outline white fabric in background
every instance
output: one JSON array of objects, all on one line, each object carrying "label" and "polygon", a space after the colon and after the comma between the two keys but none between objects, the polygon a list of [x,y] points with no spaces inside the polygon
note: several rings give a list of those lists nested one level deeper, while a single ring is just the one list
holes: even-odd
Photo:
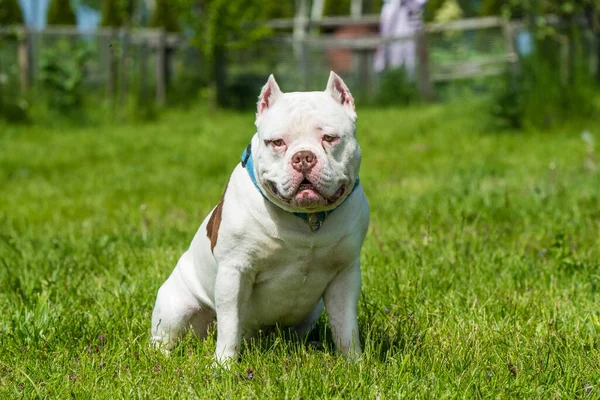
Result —
[{"label": "white fabric in background", "polygon": [[[386,38],[399,36],[412,35],[419,29],[422,24],[422,9],[428,0],[386,0],[382,8],[380,23],[380,32],[381,36]],[[375,63],[374,67],[377,72],[381,72],[387,68],[398,68],[404,66],[409,75],[413,75],[416,65],[416,47],[414,39],[404,39],[388,45],[378,48],[375,58]]]}]

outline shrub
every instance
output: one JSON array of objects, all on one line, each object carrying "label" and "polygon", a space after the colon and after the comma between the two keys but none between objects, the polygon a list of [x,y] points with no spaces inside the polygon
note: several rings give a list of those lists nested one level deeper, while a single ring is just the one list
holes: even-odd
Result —
[{"label": "shrub", "polygon": [[536,50],[533,54],[521,58],[517,74],[507,74],[503,82],[493,94],[490,112],[495,124],[512,128],[518,128],[529,126],[540,128],[548,128],[569,118],[591,116],[595,110],[595,85],[583,55],[583,49],[577,40],[573,41],[574,47],[570,62],[561,59],[560,52],[555,50],[559,45],[552,36],[537,41]]},{"label": "shrub", "polygon": [[89,56],[89,51],[85,48],[81,46],[71,46],[67,41],[59,41],[55,47],[49,48],[42,52],[40,63],[40,78],[43,89],[47,95],[48,105],[51,109],[63,112],[77,110],[81,108],[83,100],[82,82],[83,83],[85,63]]},{"label": "shrub", "polygon": [[265,76],[261,74],[251,73],[241,73],[231,76],[230,84],[228,86],[228,102],[227,106],[237,109],[242,109],[249,110],[255,108],[260,91],[266,80]]},{"label": "shrub", "polygon": [[[14,57],[2,57],[8,54],[16,52],[16,44],[20,36],[16,33],[10,34],[0,38],[0,118],[9,122],[25,122],[29,120],[29,103],[26,98],[20,87],[19,66]],[[6,53],[1,50],[7,50]]]},{"label": "shrub", "polygon": [[76,16],[71,6],[70,0],[51,0],[48,11],[47,19],[48,25],[76,25]]},{"label": "shrub", "polygon": [[379,78],[379,90],[375,100],[376,104],[384,106],[391,105],[408,105],[419,101],[419,94],[415,82],[410,80],[405,68],[397,68],[395,69],[389,69],[382,72]]},{"label": "shrub", "polygon": [[155,9],[151,21],[151,26],[163,28],[166,32],[177,32],[180,30],[179,19],[179,9],[176,3],[171,0],[156,0],[155,5]]},{"label": "shrub", "polygon": [[0,25],[8,25],[23,24],[23,18],[21,10],[17,0],[0,0]]},{"label": "shrub", "polygon": [[118,0],[105,0],[102,2],[101,17],[101,25],[109,27],[118,27],[123,25],[124,17],[121,9]]}]

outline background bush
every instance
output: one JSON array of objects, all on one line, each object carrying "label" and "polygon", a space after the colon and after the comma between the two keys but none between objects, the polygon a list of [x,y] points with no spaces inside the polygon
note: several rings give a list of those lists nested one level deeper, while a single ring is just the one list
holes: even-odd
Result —
[{"label": "background bush", "polygon": [[382,106],[395,105],[409,105],[419,101],[419,94],[414,80],[409,79],[407,72],[404,68],[398,68],[394,69],[389,69],[382,72],[379,77],[379,90],[375,99],[375,103]]},{"label": "background bush", "polygon": [[45,91],[49,108],[60,112],[72,114],[79,111],[83,104],[83,100],[84,92],[82,86],[84,75],[86,60],[90,57],[90,52],[85,46],[80,44],[75,46],[71,45],[68,41],[59,41],[54,47],[50,47],[43,51],[40,63],[40,78],[43,90]]},{"label": "background bush", "polygon": [[[491,115],[499,125],[512,128],[532,127],[545,128],[564,122],[569,118],[584,118],[592,116],[598,110],[595,104],[596,91],[597,87],[587,62],[589,55],[585,48],[583,33],[577,29],[566,35],[553,35],[540,38],[537,31],[535,49],[533,54],[521,57],[517,71],[507,74],[492,96]],[[565,45],[566,40],[569,44],[568,59],[561,55],[560,47]]]}]

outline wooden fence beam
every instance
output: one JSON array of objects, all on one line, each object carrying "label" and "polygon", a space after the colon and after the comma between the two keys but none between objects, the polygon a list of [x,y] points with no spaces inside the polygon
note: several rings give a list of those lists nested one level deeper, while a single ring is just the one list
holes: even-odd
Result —
[{"label": "wooden fence beam", "polygon": [[164,106],[166,102],[166,73],[165,69],[166,63],[166,36],[164,30],[160,29],[158,33],[158,37],[156,51],[155,80],[156,78],[156,102],[158,106]]},{"label": "wooden fence beam", "polygon": [[18,48],[17,52],[18,52],[17,56],[19,68],[19,75],[21,92],[24,93],[28,91],[30,87],[31,67],[31,61],[30,57],[31,51],[31,39],[29,31],[25,26],[20,30],[19,35],[20,35]]},{"label": "wooden fence beam", "polygon": [[430,75],[429,44],[428,46],[427,32],[423,29],[419,29],[416,33],[415,37],[417,64],[417,84],[420,96],[423,101],[429,102],[435,99],[434,89]]}]

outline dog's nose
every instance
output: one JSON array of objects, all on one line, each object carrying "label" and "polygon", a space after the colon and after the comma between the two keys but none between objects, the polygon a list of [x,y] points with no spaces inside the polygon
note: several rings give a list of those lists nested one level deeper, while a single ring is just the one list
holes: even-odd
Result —
[{"label": "dog's nose", "polygon": [[307,150],[303,150],[296,153],[292,156],[291,162],[294,169],[300,172],[307,172],[311,170],[317,162],[317,156],[312,152]]}]

